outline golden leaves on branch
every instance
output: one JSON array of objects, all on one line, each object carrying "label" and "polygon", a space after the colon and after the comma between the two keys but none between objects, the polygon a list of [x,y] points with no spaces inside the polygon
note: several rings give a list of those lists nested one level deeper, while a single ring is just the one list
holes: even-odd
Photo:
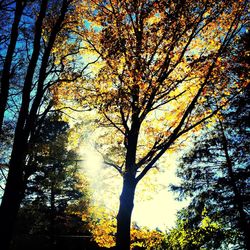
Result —
[{"label": "golden leaves on branch", "polygon": [[[88,223],[88,227],[92,234],[95,242],[101,247],[105,247],[109,248],[115,246],[116,221],[115,216],[112,212],[104,208],[92,206],[89,209],[88,213],[82,216],[82,220]],[[156,230],[149,230],[147,227],[139,228],[133,223],[131,230],[131,250],[138,246],[145,247],[145,249],[151,249],[154,247],[161,245],[165,238],[165,234]]]},{"label": "golden leaves on branch", "polygon": [[[127,133],[130,129],[136,114],[138,120],[142,119],[140,129],[137,156],[137,162],[148,152],[153,148],[156,142],[160,142],[169,138],[181,120],[190,103],[200,90],[200,94],[193,110],[185,119],[181,129],[185,130],[211,114],[216,106],[225,105],[232,92],[240,86],[241,80],[230,73],[231,55],[224,51],[224,41],[231,35],[233,30],[240,28],[239,23],[232,23],[243,7],[243,1],[216,2],[212,1],[186,1],[181,5],[174,1],[148,1],[144,0],[139,2],[130,0],[124,1],[106,1],[92,0],[84,1],[76,7],[78,22],[77,32],[81,35],[84,48],[81,60],[87,62],[94,58],[100,57],[97,63],[89,66],[87,75],[78,81],[72,86],[64,82],[59,89],[54,90],[55,99],[58,100],[58,95],[65,96],[66,101],[70,97],[98,112],[98,124],[115,135],[111,143],[104,147],[106,153],[122,151],[123,156]],[[107,133],[96,139],[105,145],[105,137],[109,142],[111,137]]]},{"label": "golden leaves on branch", "polygon": [[149,230],[149,229],[145,227],[143,228],[139,228],[135,226],[133,226],[131,230],[131,249],[133,249],[137,247],[143,247],[143,248],[148,250],[156,248],[157,246],[161,246],[165,239],[165,237],[164,233],[161,232],[156,230]]},{"label": "golden leaves on branch", "polygon": [[116,229],[116,223],[115,216],[109,211],[103,207],[97,206],[99,207],[91,206],[88,212],[82,216],[82,220],[88,223],[88,225],[90,232],[91,232],[95,242],[101,247],[105,247],[109,248],[110,247],[115,246],[115,237],[114,237]]}]

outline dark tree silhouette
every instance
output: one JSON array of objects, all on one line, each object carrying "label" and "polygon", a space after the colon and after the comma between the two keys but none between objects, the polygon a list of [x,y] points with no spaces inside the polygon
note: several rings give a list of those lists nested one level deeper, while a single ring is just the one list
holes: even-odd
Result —
[{"label": "dark tree silhouette", "polygon": [[[2,70],[1,75],[0,84],[1,82],[0,101],[0,133],[2,133],[2,127],[4,118],[4,114],[6,109],[9,92],[10,84],[11,72],[12,62],[13,56],[15,52],[15,47],[16,47],[19,30],[19,25],[24,8],[26,4],[26,1],[16,1],[14,17],[9,40],[9,44],[7,50],[6,56],[5,56]],[[1,5],[3,9],[4,7],[3,8],[4,3],[6,9],[7,5],[11,5],[7,0],[5,4],[4,2]]]},{"label": "dark tree silhouette", "polygon": [[[89,96],[86,101],[100,113],[100,125],[110,129],[111,138],[106,137],[112,145],[108,151],[105,141],[104,157],[107,165],[115,168],[121,174],[123,183],[117,220],[116,247],[120,250],[130,250],[130,235],[131,217],[134,205],[135,190],[139,182],[157,165],[158,161],[180,138],[215,114],[218,110],[227,100],[226,89],[230,91],[232,74],[228,74],[227,69],[223,64],[231,57],[227,52],[229,47],[234,47],[238,29],[244,22],[245,10],[247,2],[241,0],[236,6],[234,1],[165,1],[150,0],[136,1],[89,1],[87,7],[85,29],[85,38],[91,51],[95,52],[100,58],[101,68],[88,83],[84,89]],[[214,96],[218,105],[211,108],[206,102],[206,95]],[[102,146],[99,142],[99,150],[102,151]],[[220,98],[225,93],[224,99]]]},{"label": "dark tree silhouette", "polygon": [[[201,211],[206,208],[210,216],[221,223],[225,230],[229,229],[236,232],[235,236],[240,245],[245,245],[246,249],[249,249],[249,216],[247,212],[250,207],[250,199],[249,186],[250,182],[249,141],[249,130],[250,126],[249,119],[250,98],[249,86],[244,92],[235,99],[228,109],[223,111],[221,117],[215,122],[214,127],[203,131],[202,135],[196,138],[193,149],[183,157],[183,163],[179,166],[177,174],[182,180],[181,186],[171,187],[180,193],[180,197],[191,197],[191,202],[188,208],[188,217],[193,225],[199,224]],[[234,240],[229,237],[227,240],[233,244]]]},{"label": "dark tree silhouette", "polygon": [[[0,209],[0,219],[1,223],[0,227],[1,247],[4,250],[9,248],[13,229],[21,202],[24,196],[28,178],[31,173],[29,167],[29,148],[37,134],[46,116],[56,99],[52,100],[51,89],[55,84],[59,84],[64,81],[73,81],[81,76],[82,70],[74,66],[68,58],[68,55],[76,54],[79,49],[76,36],[71,38],[71,45],[68,44],[69,36],[72,31],[71,26],[73,22],[73,14],[75,1],[69,0],[62,0],[58,1],[50,0],[44,0],[40,1],[30,1],[24,6],[25,1],[13,1],[11,7],[16,7],[16,19],[14,18],[11,34],[8,39],[10,40],[2,72],[1,81],[1,94],[3,97],[1,107],[1,118],[4,112],[4,120],[14,119],[13,126],[13,142],[11,145],[8,166],[8,172]],[[15,81],[18,91],[12,94],[13,89],[9,90],[10,70],[10,65],[15,69],[13,61],[13,53],[20,56],[18,60],[18,70],[14,70]],[[22,25],[18,25],[22,9],[27,15],[21,19]],[[60,47],[63,51],[59,54],[61,55],[56,54],[56,48]],[[6,97],[9,107],[6,113]],[[16,44],[17,35],[19,39],[18,46]],[[67,20],[71,17],[71,22]]]},{"label": "dark tree silhouette", "polygon": [[[55,239],[55,235],[60,235],[71,234],[76,235],[87,231],[86,227],[81,219],[81,215],[87,210],[89,201],[88,191],[88,187],[86,179],[80,179],[78,165],[77,166],[78,158],[74,152],[67,149],[68,135],[69,128],[67,123],[62,121],[58,120],[59,116],[55,113],[47,117],[44,122],[38,135],[33,143],[29,153],[30,159],[28,168],[32,169],[36,168],[36,172],[29,177],[25,197],[22,203],[22,207],[19,219],[26,230],[26,234],[39,234],[50,236],[52,244]],[[33,223],[26,226],[31,218],[33,218]],[[29,220],[25,219],[30,217]]]}]

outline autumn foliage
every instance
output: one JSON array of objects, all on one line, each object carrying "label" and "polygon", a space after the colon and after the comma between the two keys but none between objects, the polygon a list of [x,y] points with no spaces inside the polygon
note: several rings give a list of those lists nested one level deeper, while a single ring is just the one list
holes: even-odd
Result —
[{"label": "autumn foliage", "polygon": [[[240,35],[245,30],[248,20],[246,12],[249,4],[247,0],[229,1],[199,0],[179,0],[175,1],[163,0],[88,0],[82,1],[64,0],[60,1],[60,11],[56,7],[56,1],[44,0],[33,5],[36,14],[31,19],[34,37],[22,41],[26,46],[24,56],[28,66],[22,66],[18,73],[22,73],[22,81],[17,104],[8,97],[10,84],[10,67],[15,49],[10,50],[10,56],[6,55],[1,82],[2,107],[0,117],[8,117],[5,112],[8,103],[16,104],[14,142],[10,159],[9,172],[0,212],[6,226],[0,228],[2,233],[6,235],[6,248],[9,243],[14,221],[26,188],[26,161],[29,157],[28,150],[33,140],[48,112],[53,108],[63,112],[67,109],[71,111],[79,107],[83,110],[90,110],[95,114],[95,118],[91,120],[95,134],[95,146],[102,156],[106,165],[114,168],[122,178],[122,187],[116,227],[116,246],[118,250],[129,250],[131,237],[130,226],[136,188],[139,182],[154,169],[164,170],[168,163],[164,157],[176,147],[192,133],[199,131],[204,122],[214,118],[221,109],[226,109],[231,99],[241,91],[247,84],[244,71],[237,75],[234,69],[244,66],[244,62],[237,61],[237,51]],[[13,23],[14,31],[18,31],[19,19],[25,5],[21,6],[16,2],[18,21]],[[97,236],[103,229],[96,223]],[[18,32],[14,32],[14,47]]]},{"label": "autumn foliage", "polygon": [[[120,206],[117,218],[117,228],[116,241],[118,249],[129,249],[131,216],[136,185],[151,169],[157,167],[158,160],[166,155],[181,138],[185,139],[189,131],[193,132],[199,130],[202,123],[217,114],[219,110],[226,107],[232,96],[238,93],[241,88],[247,84],[244,78],[232,73],[232,68],[235,63],[235,48],[238,42],[239,34],[246,23],[245,11],[247,7],[247,1],[155,1],[144,0],[140,1],[93,1],[82,2],[77,11],[83,15],[83,26],[78,28],[78,33],[82,34],[83,42],[88,54],[86,58],[97,59],[96,63],[89,69],[91,73],[83,77],[82,81],[78,81],[76,94],[72,92],[81,105],[97,111],[97,123],[103,130],[96,142],[98,149],[103,155],[106,164],[116,169],[121,175],[123,179],[123,187],[120,199]],[[66,84],[59,89],[58,93],[64,93],[64,89],[69,89]]]}]

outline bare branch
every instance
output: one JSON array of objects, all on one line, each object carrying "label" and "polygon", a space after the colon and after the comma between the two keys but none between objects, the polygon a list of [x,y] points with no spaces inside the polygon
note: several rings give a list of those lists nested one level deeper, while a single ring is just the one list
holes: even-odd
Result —
[{"label": "bare branch", "polygon": [[3,168],[8,168],[8,165],[6,164],[1,164],[0,166],[0,170],[2,175],[5,180],[7,180],[7,177],[4,172]]},{"label": "bare branch", "polygon": [[116,125],[118,124],[113,121],[112,120],[104,111],[103,114],[105,117],[112,125],[114,127],[124,135],[125,135],[125,133],[121,128]]},{"label": "bare branch", "polygon": [[104,161],[104,164],[108,165],[114,168],[118,171],[120,175],[123,175],[123,172],[120,166],[117,165],[108,161]]}]

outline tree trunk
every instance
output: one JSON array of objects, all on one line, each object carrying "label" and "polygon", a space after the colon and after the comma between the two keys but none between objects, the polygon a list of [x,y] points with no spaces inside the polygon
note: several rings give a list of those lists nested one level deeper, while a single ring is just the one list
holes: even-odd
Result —
[{"label": "tree trunk", "polygon": [[[53,247],[55,243],[55,185],[54,176],[53,176],[51,181],[51,185],[50,202],[50,235],[51,247]],[[54,175],[56,174],[54,173],[53,173]]]},{"label": "tree trunk", "polygon": [[120,204],[119,211],[117,217],[117,223],[116,244],[116,249],[119,250],[129,250],[130,248],[130,233],[131,217],[134,204],[134,197],[136,185],[136,182],[134,177],[124,175],[123,186],[123,188],[120,197]]},{"label": "tree trunk", "polygon": [[229,183],[233,191],[234,195],[233,200],[234,198],[234,205],[239,214],[238,223],[239,227],[243,234],[244,240],[244,242],[246,249],[250,249],[249,225],[247,218],[247,216],[244,210],[244,206],[242,196],[240,191],[237,186],[237,182],[233,168],[233,164],[230,157],[228,147],[228,142],[225,134],[224,131],[223,125],[221,121],[220,122],[219,120],[222,134],[223,151],[224,150],[226,161],[226,165],[228,173],[229,179]]},{"label": "tree trunk", "polygon": [[9,171],[4,193],[1,204],[0,211],[0,234],[1,250],[8,250],[10,247],[14,227],[22,199],[23,199],[26,185],[26,183],[23,177],[23,172],[25,152],[26,148],[25,143],[22,139],[20,135],[19,138],[14,143],[12,154],[9,166]]},{"label": "tree trunk", "polygon": [[[11,242],[13,234],[14,227],[21,202],[23,197],[24,183],[22,183],[20,176],[19,177],[15,171],[10,171],[11,173],[9,174],[8,183],[6,186],[4,194],[0,211],[0,216],[1,224],[0,228],[1,240],[1,249],[4,250],[8,250],[10,247]],[[23,187],[19,189],[18,186],[19,186]]]},{"label": "tree trunk", "polygon": [[[36,21],[35,28],[34,46],[32,56],[28,67],[23,89],[22,101],[16,126],[12,153],[10,159],[8,176],[0,209],[0,238],[1,249],[8,250],[10,246],[14,227],[20,205],[23,198],[26,186],[24,166],[25,168],[25,159],[27,155],[28,138],[31,131],[24,128],[27,121],[30,102],[30,96],[32,88],[32,82],[40,51],[40,42],[42,31],[42,25],[46,12],[48,0],[43,0],[41,3],[39,16]],[[35,120],[31,120],[30,123],[34,124]]]},{"label": "tree trunk", "polygon": [[10,72],[12,61],[13,56],[18,36],[18,28],[25,4],[22,3],[22,1],[16,1],[16,7],[14,19],[10,36],[10,41],[6,55],[2,71],[1,83],[0,96],[0,131],[1,133],[4,116],[4,115],[7,103],[9,91],[10,79]]}]

